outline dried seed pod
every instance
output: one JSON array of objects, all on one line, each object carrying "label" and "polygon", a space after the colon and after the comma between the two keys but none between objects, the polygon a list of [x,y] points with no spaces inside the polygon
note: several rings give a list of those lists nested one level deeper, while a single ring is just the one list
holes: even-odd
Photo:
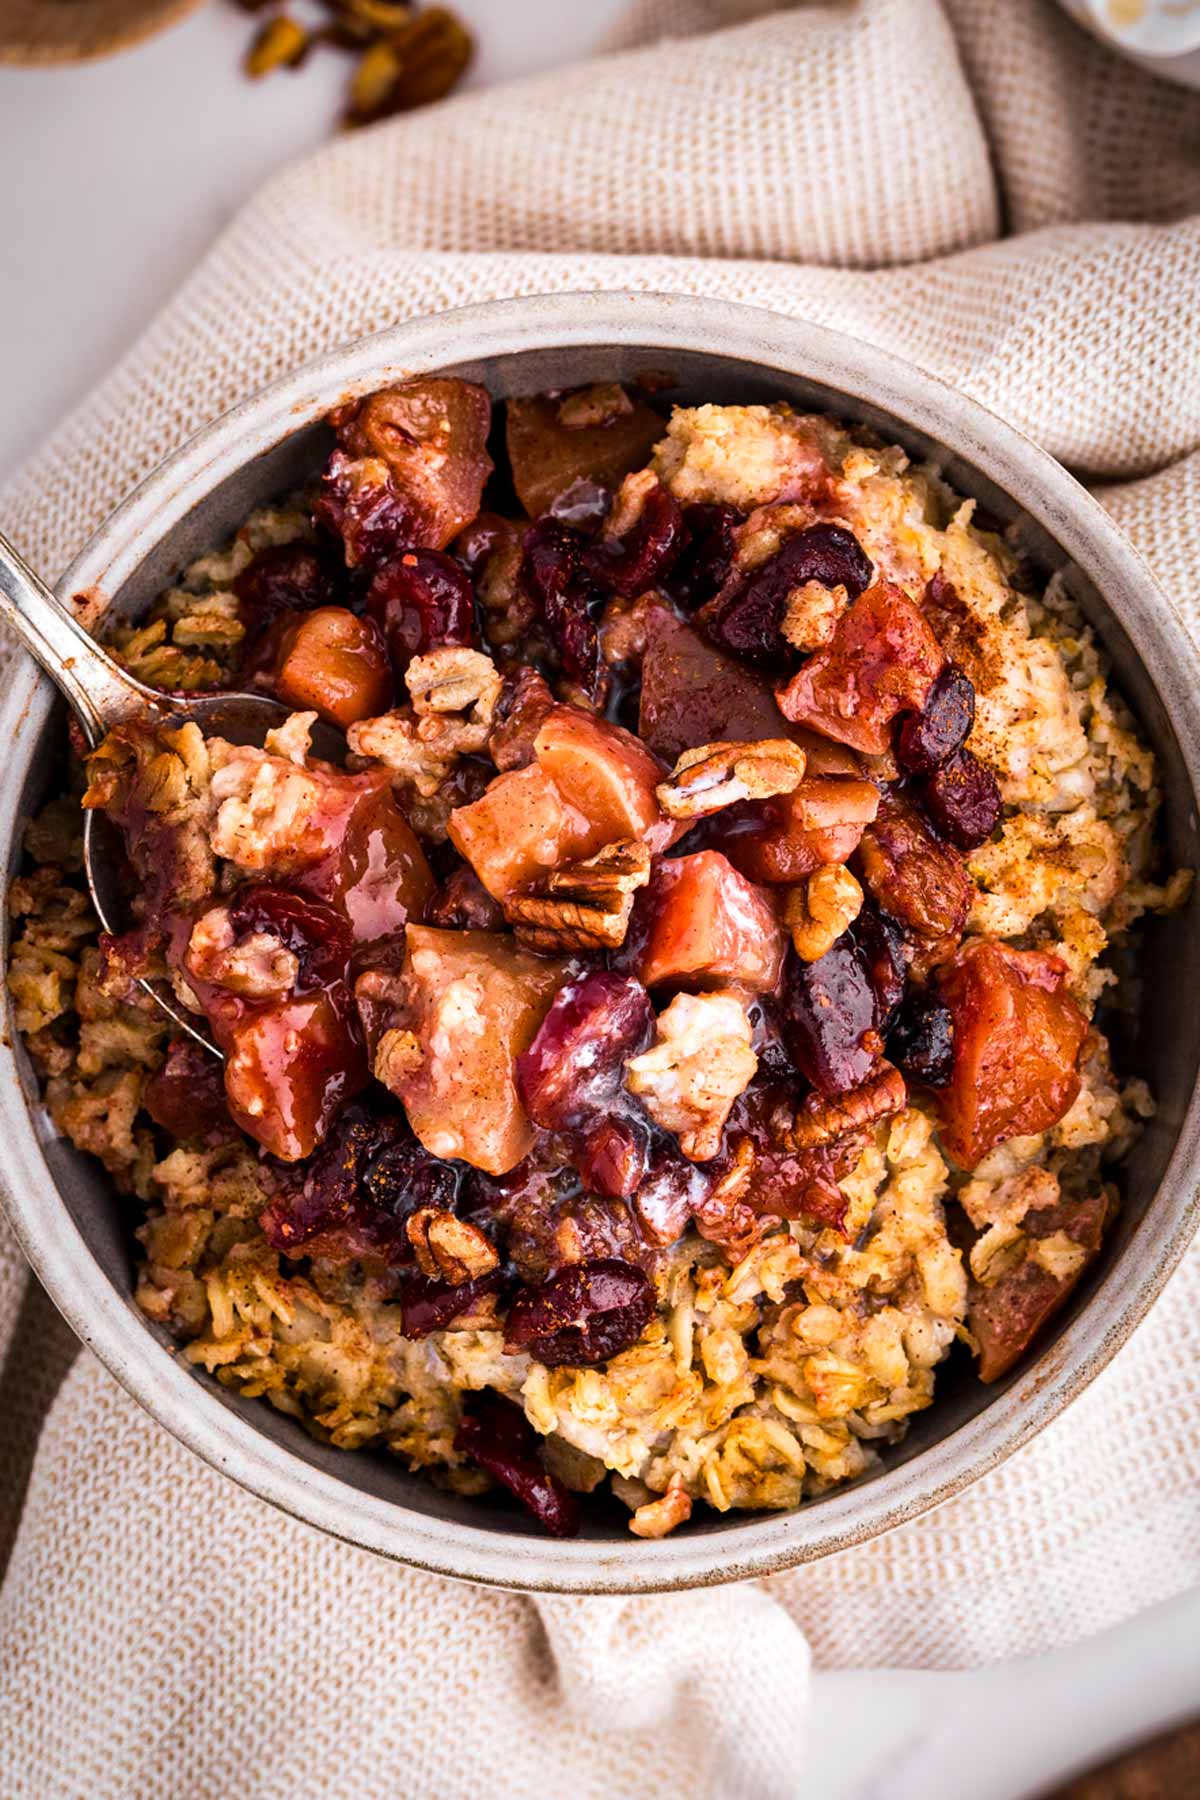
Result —
[{"label": "dried seed pod", "polygon": [[412,16],[365,52],[353,79],[346,122],[352,126],[364,124],[440,100],[450,92],[466,70],[475,49],[471,35],[457,17],[445,8],[434,7]]},{"label": "dried seed pod", "polygon": [[412,20],[413,10],[412,0],[337,0],[337,10],[351,21],[377,33],[395,32],[405,27]]},{"label": "dried seed pod", "polygon": [[310,35],[302,26],[285,14],[280,14],[266,21],[254,37],[244,61],[245,73],[257,80],[278,67],[297,67],[310,47]]}]

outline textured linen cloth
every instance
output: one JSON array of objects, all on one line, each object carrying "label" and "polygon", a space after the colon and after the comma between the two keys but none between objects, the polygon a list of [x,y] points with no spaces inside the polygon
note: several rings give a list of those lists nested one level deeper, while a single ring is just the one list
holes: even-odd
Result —
[{"label": "textured linen cloth", "polygon": [[[1200,100],[1117,61],[1042,0],[875,0],[772,12],[742,0],[639,0],[605,58],[446,104],[330,146],[271,181],[121,365],[7,490],[0,519],[39,567],[57,571],[113,504],[184,436],[268,379],[338,342],[403,318],[489,297],[583,288],[669,289],[720,295],[840,327],[919,362],[1012,420],[1097,487],[1191,622],[1200,544]],[[1200,1248],[1193,1251],[1134,1340],[1069,1412],[999,1471],[935,1514],[825,1563],[750,1586],[648,1600],[528,1600],[398,1569],[281,1516],[195,1460],[148,1419],[62,1327],[0,1225],[0,1567],[0,1794],[89,1800],[426,1796],[663,1791],[771,1796],[800,1790],[810,1643],[820,1664],[952,1667],[1047,1649],[1099,1629],[1200,1579]]]}]

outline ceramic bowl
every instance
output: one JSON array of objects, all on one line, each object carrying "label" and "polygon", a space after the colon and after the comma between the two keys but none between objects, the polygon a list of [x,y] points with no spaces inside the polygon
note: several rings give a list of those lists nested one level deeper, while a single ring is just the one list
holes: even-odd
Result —
[{"label": "ceramic bowl", "polygon": [[[0,1178],[11,1219],[40,1278],[75,1331],[160,1423],[207,1460],[265,1499],[345,1540],[441,1573],[530,1590],[636,1592],[709,1584],[779,1570],[856,1544],[936,1505],[985,1473],[1034,1435],[1106,1364],[1145,1313],[1195,1229],[1200,1179],[1198,938],[1195,909],[1149,924],[1143,960],[1144,996],[1130,1062],[1150,1080],[1160,1106],[1124,1175],[1124,1206],[1104,1253],[1051,1333],[1008,1381],[985,1389],[957,1356],[940,1370],[937,1399],[875,1473],[786,1515],[712,1515],[659,1542],[633,1542],[618,1522],[592,1524],[578,1540],[553,1542],[510,1512],[441,1492],[387,1457],[322,1447],[264,1402],[240,1400],[184,1362],[133,1305],[128,1221],[96,1167],[53,1136],[10,1019],[0,1070]],[[867,423],[917,456],[935,456],[949,481],[1013,528],[1023,548],[1046,575],[1058,570],[1110,650],[1118,680],[1160,757],[1166,793],[1163,823],[1168,863],[1200,866],[1196,797],[1200,744],[1200,666],[1150,573],[1099,506],[1051,457],[957,391],[861,342],[759,310],[683,297],[613,293],[561,295],[493,303],[407,324],[330,353],[229,412],[170,457],[106,522],[61,581],[61,593],[99,587],[117,615],[135,617],[190,557],[229,534],[254,506],[284,492],[315,469],[331,441],[321,418],[334,403],[410,374],[440,369],[483,382],[496,397],[668,368],[685,400],[783,400]],[[23,661],[9,680],[0,709],[8,777],[0,787],[0,838],[10,870],[17,862],[22,824],[41,800],[63,716],[49,683]]]}]

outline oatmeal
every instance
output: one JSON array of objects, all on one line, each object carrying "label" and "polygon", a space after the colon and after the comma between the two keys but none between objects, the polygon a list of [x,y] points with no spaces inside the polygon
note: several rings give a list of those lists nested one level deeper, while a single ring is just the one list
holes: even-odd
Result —
[{"label": "oatmeal", "polygon": [[[1088,629],[1053,582],[1043,591],[933,470],[834,422],[777,405],[675,408],[613,383],[507,403],[505,469],[493,471],[495,410],[482,388],[431,377],[384,389],[333,414],[337,446],[310,490],[263,511],[188,569],[112,647],[139,677],[175,691],[253,685],[293,709],[260,750],[135,723],[115,731],[28,829],[28,866],[13,885],[12,1005],[56,1126],[141,1207],[137,1302],[197,1366],[247,1398],[263,1398],[336,1447],[380,1447],[461,1493],[508,1496],[554,1534],[572,1534],[601,1489],[625,1505],[634,1538],[660,1538],[710,1510],[788,1508],[869,1471],[934,1397],[938,1366],[953,1352],[996,1381],[1023,1357],[1094,1261],[1119,1201],[1118,1166],[1154,1105],[1144,1083],[1113,1071],[1102,1013],[1117,980],[1105,957],[1147,912],[1181,904],[1190,876],[1158,880],[1156,771]],[[124,832],[136,886],[133,929],[101,938],[81,884],[81,808],[103,807]],[[136,978],[167,982],[221,1054],[175,1036]],[[316,719],[346,734],[344,767],[311,754]]]}]

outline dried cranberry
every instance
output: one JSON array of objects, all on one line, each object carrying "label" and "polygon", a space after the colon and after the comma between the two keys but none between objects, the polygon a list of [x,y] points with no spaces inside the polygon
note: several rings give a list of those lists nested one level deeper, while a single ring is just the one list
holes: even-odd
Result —
[{"label": "dried cranberry", "polygon": [[782,1017],[778,1001],[770,997],[758,995],[749,1003],[748,1012],[753,1032],[753,1047],[758,1059],[758,1080],[760,1084],[776,1081],[794,1081],[798,1075],[784,1042]]},{"label": "dried cranberry", "polygon": [[456,1285],[423,1276],[414,1271],[403,1278],[396,1297],[400,1306],[403,1336],[412,1339],[420,1339],[446,1327],[469,1310],[484,1296],[498,1291],[502,1284],[502,1274],[499,1270]]},{"label": "dried cranberry", "polygon": [[643,1236],[654,1246],[667,1246],[677,1241],[691,1220],[701,1209],[713,1185],[711,1172],[688,1161],[665,1137],[655,1146],[647,1173],[633,1200],[633,1208]]},{"label": "dried cranberry", "polygon": [[272,935],[297,956],[298,972],[294,992],[300,994],[344,979],[354,939],[348,922],[330,906],[287,889],[266,884],[255,884],[238,889],[228,907],[231,926],[239,937],[260,931]]},{"label": "dried cranberry", "polygon": [[579,1501],[557,1477],[546,1471],[539,1460],[537,1435],[517,1405],[490,1390],[473,1397],[470,1410],[461,1420],[454,1447],[470,1457],[519,1501],[552,1537],[576,1536],[582,1522]]},{"label": "dried cranberry", "polygon": [[432,1156],[409,1134],[359,1157],[358,1180],[362,1201],[381,1214],[406,1217],[419,1207],[431,1207],[440,1210],[453,1210],[460,1174],[452,1164]]},{"label": "dried cranberry", "polygon": [[372,1253],[400,1263],[409,1260],[410,1250],[404,1226],[409,1215],[422,1205],[453,1209],[459,1181],[457,1166],[431,1156],[416,1140],[401,1111],[382,1114],[358,1102],[345,1106],[318,1152],[300,1164],[265,1164],[272,1200],[259,1222],[272,1247],[288,1255],[318,1254],[341,1261]]},{"label": "dried cranberry", "polygon": [[547,510],[551,516],[588,533],[596,532],[603,523],[610,509],[612,496],[610,488],[586,476],[581,476],[574,481],[554,499]]},{"label": "dried cranberry", "polygon": [[857,1163],[863,1146],[863,1136],[854,1133],[828,1144],[793,1152],[770,1149],[758,1153],[743,1201],[757,1216],[800,1220],[843,1232],[850,1201],[838,1183]]},{"label": "dried cranberry", "polygon": [[525,534],[522,581],[535,602],[557,652],[564,675],[593,697],[600,684],[601,659],[597,627],[590,609],[599,597],[584,574],[583,557],[586,541],[578,531],[549,516],[540,520]]},{"label": "dried cranberry", "polygon": [[830,588],[842,586],[854,601],[869,585],[874,569],[853,534],[843,527],[820,523],[787,540],[775,555],[748,573],[733,573],[702,618],[712,642],[748,662],[768,664],[777,659],[781,647],[780,634],[789,593],[812,580]]},{"label": "dried cranberry", "polygon": [[639,1189],[645,1174],[650,1141],[649,1126],[642,1118],[630,1112],[604,1117],[584,1130],[575,1162],[586,1188],[593,1193],[610,1198],[627,1197]]},{"label": "dried cranberry", "polygon": [[716,595],[728,577],[735,550],[735,530],[742,517],[732,506],[715,503],[696,503],[683,510],[682,546],[663,584],[673,600],[687,611],[693,611]]},{"label": "dried cranberry", "polygon": [[171,1040],[164,1063],[146,1082],[142,1095],[142,1106],[155,1122],[176,1138],[202,1137],[214,1132],[230,1135],[233,1126],[227,1109],[221,1061],[205,1050],[190,1036]]},{"label": "dried cranberry", "polygon": [[784,1039],[791,1057],[808,1080],[826,1096],[835,1096],[859,1085],[871,1071],[881,1046],[877,1032],[878,1004],[865,957],[859,945],[847,933],[818,961],[805,962],[789,950],[782,998]]},{"label": "dried cranberry", "polygon": [[949,1081],[953,1069],[954,1041],[953,1016],[948,1006],[928,993],[911,996],[892,1028],[887,1041],[887,1054],[908,1079],[932,1087],[940,1087]]},{"label": "dried cranberry", "polygon": [[935,829],[960,851],[967,853],[977,848],[991,836],[1001,816],[1002,802],[997,782],[993,773],[968,750],[959,750],[950,757],[921,785],[920,796],[922,806]]},{"label": "dried cranberry", "polygon": [[655,1309],[654,1287],[640,1268],[611,1257],[567,1266],[538,1289],[523,1288],[513,1300],[507,1320],[505,1346],[508,1350],[527,1350],[533,1358],[549,1366],[590,1366],[606,1361],[636,1342]]},{"label": "dried cranberry", "polygon": [[654,1013],[646,990],[634,977],[606,971],[593,971],[565,985],[556,996],[529,1048],[517,1058],[517,1088],[533,1123],[558,1131],[580,1128],[605,1110],[622,1085],[624,1061],[645,1049],[653,1037]]},{"label": "dried cranberry", "polygon": [[898,922],[868,903],[862,909],[853,927],[853,937],[865,959],[869,979],[876,996],[877,1008],[876,1022],[879,1032],[885,1032],[904,996],[907,967],[904,936]]},{"label": "dried cranberry", "polygon": [[585,549],[582,558],[584,568],[597,585],[627,598],[634,598],[646,592],[669,566],[678,549],[682,534],[682,511],[673,495],[660,484],[647,494],[637,521],[623,539],[605,538]]},{"label": "dried cranberry", "polygon": [[402,675],[412,658],[444,644],[470,646],[476,639],[474,596],[471,583],[463,567],[449,555],[431,550],[413,550],[385,563],[375,574],[367,594],[367,610],[383,630],[395,671]]},{"label": "dried cranberry", "polygon": [[921,711],[910,713],[902,720],[896,742],[896,757],[901,768],[911,775],[929,774],[963,746],[974,722],[975,689],[967,675],[956,664],[947,664],[934,681]]},{"label": "dried cranberry", "polygon": [[443,887],[425,907],[424,923],[438,927],[460,929],[498,930],[504,927],[504,915],[499,903],[487,892],[471,867],[465,863],[452,871]]},{"label": "dried cranberry", "polygon": [[341,540],[347,567],[372,569],[420,542],[420,524],[413,507],[397,490],[389,472],[380,479],[371,479],[373,463],[352,458],[341,450],[334,451],[326,465],[313,506],[314,521]]},{"label": "dried cranberry", "polygon": [[248,635],[256,634],[284,613],[339,604],[339,593],[326,559],[315,549],[304,542],[267,547],[256,555],[231,585],[238,601],[239,615]]}]

